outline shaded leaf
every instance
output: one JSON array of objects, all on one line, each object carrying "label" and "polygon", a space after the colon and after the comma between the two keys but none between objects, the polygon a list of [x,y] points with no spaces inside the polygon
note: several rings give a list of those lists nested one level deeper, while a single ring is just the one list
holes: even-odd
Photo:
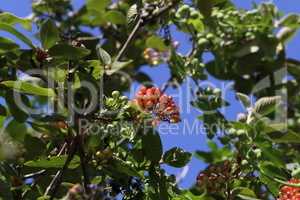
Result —
[{"label": "shaded leaf", "polygon": [[158,163],[161,159],[163,153],[161,140],[160,135],[156,132],[152,131],[148,131],[142,138],[142,145],[144,153],[147,159],[155,163]]},{"label": "shaded leaf", "polygon": [[167,164],[173,167],[175,167],[179,168],[183,167],[190,161],[192,154],[188,152],[186,152],[182,149],[177,147],[175,147],[165,152],[165,153],[163,157],[163,161]]},{"label": "shaded leaf", "polygon": [[156,49],[160,51],[164,51],[167,50],[167,46],[165,44],[163,39],[159,37],[154,35],[154,36],[149,37],[146,41],[146,45],[148,48],[152,48]]},{"label": "shaded leaf", "polygon": [[112,10],[105,13],[105,19],[110,22],[114,24],[126,24],[126,17],[123,15],[124,14],[118,11]]},{"label": "shaded leaf", "polygon": [[[5,99],[10,113],[18,122],[25,122],[28,117],[27,113],[26,113],[16,104],[14,96],[14,92],[12,91],[7,91]],[[25,95],[21,94],[21,99],[24,104],[25,102],[25,105],[29,106],[29,100]]]},{"label": "shaded leaf", "polygon": [[90,50],[80,47],[76,47],[66,44],[57,44],[50,48],[48,53],[52,56],[55,57],[59,57],[70,60],[78,60],[90,54]]},{"label": "shaded leaf", "polygon": [[111,0],[86,0],[86,4],[88,11],[95,11],[100,12],[104,11],[107,6],[111,3]]},{"label": "shaded leaf", "polygon": [[27,127],[25,123],[21,123],[15,120],[11,120],[8,124],[6,128],[5,127],[5,132],[12,138],[17,141],[22,142],[24,141],[25,136],[27,133]]},{"label": "shaded leaf", "polygon": [[42,24],[40,32],[40,37],[42,45],[44,49],[48,49],[55,45],[59,40],[60,39],[59,32],[55,24],[52,20],[48,19]]},{"label": "shaded leaf", "polygon": [[14,50],[20,47],[18,46],[20,45],[15,44],[12,40],[8,39],[9,38],[0,37],[0,53]]},{"label": "shaded leaf", "polygon": [[129,176],[140,177],[142,176],[130,165],[124,161],[118,158],[114,158],[110,163],[115,170],[119,172],[123,173]]}]

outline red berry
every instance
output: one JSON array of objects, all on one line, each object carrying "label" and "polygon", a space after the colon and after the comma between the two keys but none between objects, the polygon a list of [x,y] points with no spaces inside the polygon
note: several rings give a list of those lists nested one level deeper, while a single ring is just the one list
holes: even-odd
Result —
[{"label": "red berry", "polygon": [[[144,110],[147,112],[150,112],[156,115],[156,121],[167,121],[171,123],[176,123],[180,121],[180,117],[179,110],[172,98],[171,96],[168,96],[162,93],[159,88],[154,87],[148,88],[144,86],[142,86],[137,93],[135,102]],[[156,124],[158,123],[153,123]]]},{"label": "red berry", "polygon": [[[300,189],[299,187],[285,186],[287,185],[283,186],[280,190],[280,194],[278,200],[300,200]],[[293,184],[298,184],[300,183],[300,179],[292,179],[287,182]]]}]

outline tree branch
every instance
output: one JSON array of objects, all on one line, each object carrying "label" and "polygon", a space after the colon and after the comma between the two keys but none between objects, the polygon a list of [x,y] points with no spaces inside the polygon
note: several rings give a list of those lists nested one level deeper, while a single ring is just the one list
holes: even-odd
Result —
[{"label": "tree branch", "polygon": [[79,151],[81,167],[83,175],[84,181],[83,179],[85,191],[86,193],[90,193],[88,192],[90,191],[88,185],[89,187],[90,182],[88,172],[86,166],[86,162],[85,155],[83,147],[83,143],[82,138],[80,140]]},{"label": "tree branch", "polygon": [[169,3],[157,12],[149,16],[144,17],[140,17],[135,26],[130,34],[128,38],[117,55],[115,59],[115,62],[119,61],[122,57],[125,51],[133,39],[140,28],[150,22],[158,18],[164,14],[170,9],[174,7],[179,1],[180,0],[176,0]]},{"label": "tree branch", "polygon": [[77,148],[77,144],[76,139],[74,139],[71,144],[70,147],[67,159],[62,169],[58,171],[47,188],[44,194],[44,196],[50,196],[50,200],[52,200],[54,197],[61,183],[64,172],[66,171],[76,152]]},{"label": "tree branch", "polygon": [[138,31],[140,27],[143,22],[144,21],[140,18],[136,24],[134,28],[130,34],[127,40],[122,47],[115,59],[115,62],[119,61],[123,55],[128,46],[135,36]]}]

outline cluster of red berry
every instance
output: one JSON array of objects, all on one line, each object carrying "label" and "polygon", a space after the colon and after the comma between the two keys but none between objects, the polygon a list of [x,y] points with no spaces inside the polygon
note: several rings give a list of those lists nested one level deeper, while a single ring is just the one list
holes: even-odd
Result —
[{"label": "cluster of red berry", "polygon": [[[279,200],[300,200],[300,188],[298,187],[287,186],[283,186],[280,191],[280,195],[278,199]],[[289,183],[292,184],[300,184],[300,179],[293,179],[289,180]]]},{"label": "cluster of red berry", "polygon": [[156,117],[155,122],[162,121],[167,121],[171,123],[176,123],[180,121],[180,116],[179,109],[176,105],[172,97],[167,95],[163,94],[159,88],[153,87],[148,88],[144,86],[142,86],[137,93],[134,101],[141,107],[144,111],[153,113]]},{"label": "cluster of red berry", "polygon": [[197,186],[200,188],[205,188],[207,191],[211,193],[223,191],[221,190],[225,188],[224,186],[227,181],[230,180],[232,173],[232,166],[230,162],[228,161],[224,161],[223,163],[219,164],[210,165],[208,168],[198,174],[197,179]]}]

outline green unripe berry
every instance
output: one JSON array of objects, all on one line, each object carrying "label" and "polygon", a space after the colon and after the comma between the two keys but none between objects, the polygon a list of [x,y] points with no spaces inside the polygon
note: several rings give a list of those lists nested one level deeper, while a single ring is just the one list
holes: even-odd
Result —
[{"label": "green unripe berry", "polygon": [[240,136],[241,135],[247,134],[246,133],[246,131],[245,130],[241,130],[241,129],[237,131],[236,134]]},{"label": "green unripe berry", "polygon": [[253,151],[256,157],[256,158],[260,158],[262,154],[262,153],[261,149],[256,149]]},{"label": "green unripe berry", "polygon": [[120,96],[120,92],[118,91],[113,91],[112,93],[112,97],[117,98]]},{"label": "green unripe berry", "polygon": [[128,101],[128,97],[126,96],[121,96],[120,99],[122,101]]},{"label": "green unripe berry", "polygon": [[213,91],[213,94],[216,95],[221,95],[221,90],[219,88],[215,88]]},{"label": "green unripe berry", "polygon": [[218,18],[223,18],[224,16],[224,14],[223,13],[219,13],[215,16]]},{"label": "green unripe berry", "polygon": [[190,7],[188,5],[184,5],[180,7],[178,11],[178,12],[182,11],[186,11],[189,10]]},{"label": "green unripe berry", "polygon": [[200,18],[200,13],[194,10],[194,11],[191,12],[190,16],[192,19],[196,19]]},{"label": "green unripe berry", "polygon": [[207,39],[210,40],[214,38],[214,35],[212,33],[208,33],[206,36]]},{"label": "green unripe berry", "polygon": [[241,164],[244,166],[248,165],[249,162],[246,160],[242,160]]},{"label": "green unripe berry", "polygon": [[107,124],[107,129],[113,129],[114,127],[114,125],[110,124],[108,126]]},{"label": "green unripe berry", "polygon": [[194,58],[191,62],[192,65],[194,65],[198,64],[198,59]]},{"label": "green unripe berry", "polygon": [[199,46],[203,46],[207,45],[209,41],[207,39],[203,38],[202,38],[198,40],[198,44]]},{"label": "green unripe berry", "polygon": [[114,104],[114,99],[113,98],[109,98],[106,100],[106,104],[110,106]]},{"label": "green unripe berry", "polygon": [[236,133],[236,129],[232,128],[231,127],[228,131],[228,134],[232,135]]},{"label": "green unripe berry", "polygon": [[189,6],[188,5],[184,5],[182,6],[178,9],[178,10],[176,14],[177,15],[180,17],[184,15],[186,11],[187,13],[189,10]]}]

